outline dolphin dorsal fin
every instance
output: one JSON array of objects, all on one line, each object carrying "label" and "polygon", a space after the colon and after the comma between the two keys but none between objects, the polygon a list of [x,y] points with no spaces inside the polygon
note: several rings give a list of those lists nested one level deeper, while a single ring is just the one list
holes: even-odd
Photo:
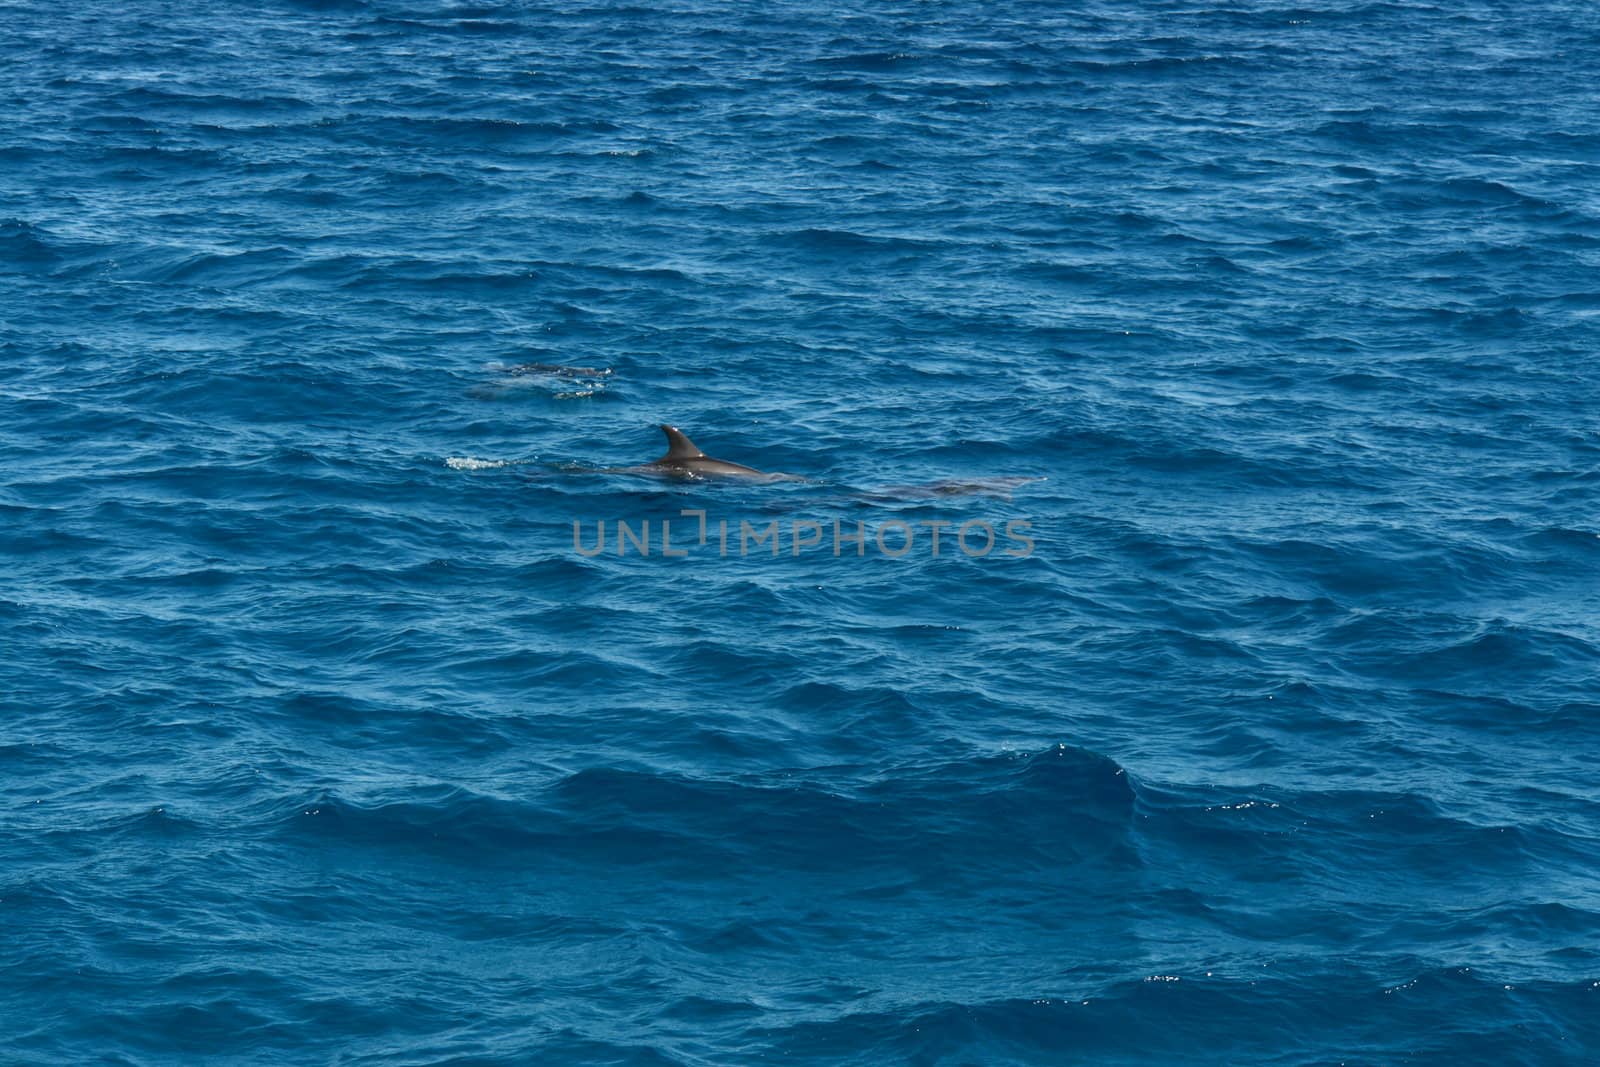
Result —
[{"label": "dolphin dorsal fin", "polygon": [[675,427],[668,425],[660,426],[669,441],[669,450],[662,460],[683,460],[702,457],[705,455],[684,433]]}]

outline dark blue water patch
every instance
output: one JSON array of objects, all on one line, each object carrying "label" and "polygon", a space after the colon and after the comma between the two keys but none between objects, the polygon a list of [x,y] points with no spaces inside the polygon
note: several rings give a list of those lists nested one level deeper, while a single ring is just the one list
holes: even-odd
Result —
[{"label": "dark blue water patch", "polygon": [[9,219],[0,224],[0,249],[5,253],[2,261],[18,272],[32,272],[55,261],[57,257],[51,240],[32,225],[19,219]]},{"label": "dark blue water patch", "polygon": [[[932,1054],[935,1049],[989,1047],[993,1043],[1017,1059],[1033,1059],[1063,1045],[1084,1048],[1113,1062],[1139,1062],[1116,1051],[1118,1033],[1137,1018],[1151,1013],[1174,1020],[1168,1036],[1152,1042],[1158,1054],[1196,1056],[1176,1035],[1206,1015],[1236,1011],[1253,995],[1220,983],[1185,985],[1179,976],[1156,976],[1143,982],[1120,985],[1097,1003],[1069,999],[926,1007],[914,1016],[917,1025],[880,1031],[880,1054]],[[1350,1011],[1368,1020],[1341,1039],[1359,1044],[1387,1028],[1425,1027],[1448,1018],[1452,1004],[1463,1001],[1494,1011],[1506,991],[1460,970],[1441,974],[1429,972],[1403,983],[1405,996],[1378,987],[1382,979],[1365,985],[1339,983],[1332,994],[1316,994],[1317,976],[1272,976],[1255,984],[1289,1005],[1285,1029],[1314,1026],[1328,1014]],[[1415,1046],[1421,1055],[1474,1055],[1485,1043],[1514,1062],[1534,1063],[1583,1034],[1575,1014],[1582,1001],[1569,997],[1565,1011],[1552,1018],[1533,1006],[1522,1007],[1526,994],[1507,1005],[1528,1027],[1547,1032],[1553,1023],[1557,1032],[1529,1052],[1520,1043],[1497,1038],[1494,1028],[1467,1023],[1435,1030]],[[1235,1036],[1224,1045],[1198,1054],[1207,1062],[1225,1062],[1233,1056],[1272,1055],[1276,1044],[1258,1033]],[[883,1019],[863,1019],[863,1028]],[[855,1040],[876,1035],[871,1028]]]},{"label": "dark blue water patch", "polygon": [[[1549,0],[1515,20],[1494,4],[999,5],[861,9],[312,2],[174,12],[135,3],[11,12],[0,240],[0,545],[0,705],[0,896],[20,980],[0,983],[5,1055],[16,1062],[816,1062],[1588,1062],[1595,1058],[1595,656],[1594,212],[1584,190],[1600,136],[1585,91],[1599,42],[1579,5]],[[780,524],[779,552],[578,554],[572,526],[694,520]],[[681,426],[712,453],[805,481],[720,487],[598,472],[659,456],[661,422]],[[964,554],[950,526],[1029,522],[1027,558]],[[832,521],[915,530],[906,555],[832,550]],[[828,541],[792,552],[799,520],[825,525]]]}]

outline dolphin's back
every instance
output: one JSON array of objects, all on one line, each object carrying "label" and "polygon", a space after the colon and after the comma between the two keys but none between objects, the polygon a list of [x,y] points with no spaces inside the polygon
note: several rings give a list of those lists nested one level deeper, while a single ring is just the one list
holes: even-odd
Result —
[{"label": "dolphin's back", "polygon": [[665,455],[647,465],[648,469],[680,476],[727,475],[751,475],[766,476],[765,472],[739,464],[714,458],[707,455],[680,430],[675,427],[663,424],[661,428],[668,440],[669,448]]}]

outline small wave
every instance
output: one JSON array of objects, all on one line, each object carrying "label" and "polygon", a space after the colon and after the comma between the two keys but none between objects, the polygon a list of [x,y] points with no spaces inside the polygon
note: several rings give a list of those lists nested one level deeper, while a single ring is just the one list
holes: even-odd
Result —
[{"label": "small wave", "polygon": [[169,108],[187,111],[214,111],[218,110],[248,112],[283,110],[305,111],[313,107],[309,102],[298,97],[265,95],[257,96],[232,96],[188,93],[149,85],[143,85],[120,92],[113,99],[120,103],[125,103],[142,112],[152,109]]},{"label": "small wave", "polygon": [[1216,54],[1197,56],[1163,56],[1111,61],[1079,60],[1066,64],[1067,68],[1078,72],[1094,74],[1164,74],[1190,71],[1197,68],[1222,67],[1247,67],[1252,63],[1248,57]]},{"label": "small wave", "polygon": [[466,470],[471,471],[497,469],[513,466],[517,461],[505,460],[493,460],[470,457],[448,457],[443,461],[448,468],[455,470]]},{"label": "small wave", "polygon": [[838,253],[851,253],[855,254],[925,252],[938,247],[937,243],[922,239],[892,235],[868,234],[851,231],[812,227],[766,234],[765,239],[770,242]]},{"label": "small wave", "polygon": [[811,65],[828,69],[868,71],[880,71],[898,69],[918,62],[920,57],[912,53],[898,52],[876,52],[824,57],[808,61]]},{"label": "small wave", "polygon": [[131,277],[145,281],[215,286],[236,286],[262,282],[275,278],[298,263],[300,258],[284,246],[236,252],[208,252],[187,254],[176,261],[167,261],[133,273]]}]

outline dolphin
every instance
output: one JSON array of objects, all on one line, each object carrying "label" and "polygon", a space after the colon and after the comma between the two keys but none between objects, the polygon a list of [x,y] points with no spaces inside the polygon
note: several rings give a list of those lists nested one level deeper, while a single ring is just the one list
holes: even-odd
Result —
[{"label": "dolphin", "polygon": [[666,437],[669,445],[667,453],[658,459],[637,469],[646,472],[658,473],[676,477],[696,477],[719,476],[768,478],[779,477],[744,465],[707,456],[689,437],[676,427],[662,423],[660,427]]},{"label": "dolphin", "polygon": [[677,427],[663,424],[659,427],[667,437],[669,451],[657,460],[638,466],[605,469],[600,473],[638,474],[689,479],[733,477],[767,481],[802,480],[799,476],[762,471],[748,466],[708,456]]},{"label": "dolphin", "polygon": [[[669,444],[667,453],[652,462],[634,466],[596,468],[570,464],[559,465],[554,469],[571,473],[640,475],[695,480],[730,477],[762,482],[805,482],[816,485],[824,484],[799,475],[770,472],[709,456],[678,428],[668,424],[660,424]],[[973,496],[1012,500],[1012,491],[1026,485],[1047,480],[1039,475],[990,477],[949,478],[915,485],[895,485],[873,490],[857,490],[853,497],[841,497],[837,500],[890,506],[917,501],[935,501],[946,498]],[[515,460],[484,460],[450,456],[445,462],[453,469],[476,470],[528,462]]]}]

